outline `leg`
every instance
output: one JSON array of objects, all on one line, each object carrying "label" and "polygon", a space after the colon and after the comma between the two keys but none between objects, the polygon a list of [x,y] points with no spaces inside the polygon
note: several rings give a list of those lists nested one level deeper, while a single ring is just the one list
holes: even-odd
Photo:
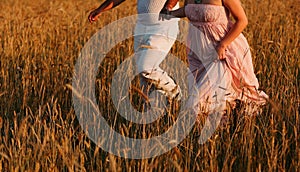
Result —
[{"label": "leg", "polygon": [[[136,62],[137,64],[138,72],[141,73],[142,78],[141,79],[141,84],[149,83],[152,84],[159,90],[167,96],[172,99],[180,94],[180,88],[168,74],[159,67],[160,63],[164,60],[175,41],[175,38],[168,36],[168,33],[164,34],[154,34],[140,35],[135,37],[135,47],[137,58]],[[174,28],[170,28],[170,32],[174,32]],[[177,27],[176,33],[177,34],[178,29]],[[165,27],[164,29],[161,31],[165,31]]]}]

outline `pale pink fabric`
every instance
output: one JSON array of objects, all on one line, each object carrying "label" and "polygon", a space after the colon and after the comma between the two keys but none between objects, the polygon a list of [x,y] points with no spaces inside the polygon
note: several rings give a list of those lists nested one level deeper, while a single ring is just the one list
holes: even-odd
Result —
[{"label": "pale pink fabric", "polygon": [[[254,102],[258,104],[264,104],[269,96],[262,91],[258,91],[259,84],[254,72],[250,50],[249,46],[245,37],[241,34],[228,46],[225,54],[226,60],[219,60],[215,48],[217,44],[231,28],[233,24],[229,19],[229,14],[226,7],[206,4],[188,4],[185,8],[186,15],[191,23],[195,27],[190,27],[188,37],[189,45],[193,51],[188,51],[188,57],[190,69],[195,79],[195,84],[197,92],[197,98],[193,100],[194,106],[208,105],[207,110],[212,111],[215,103],[223,104],[222,108],[226,107],[226,101],[232,102],[237,99],[244,101]],[[225,92],[225,96],[217,98],[221,91]]]}]

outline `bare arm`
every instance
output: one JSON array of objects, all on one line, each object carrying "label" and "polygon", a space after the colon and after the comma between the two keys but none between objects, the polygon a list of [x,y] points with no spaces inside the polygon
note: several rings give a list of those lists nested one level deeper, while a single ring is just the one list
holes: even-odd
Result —
[{"label": "bare arm", "polygon": [[185,7],[186,5],[194,2],[194,0],[185,0],[184,2],[184,6],[176,10],[168,12],[170,13],[168,14],[172,16],[171,17],[183,18],[186,17],[185,11]]},{"label": "bare arm", "polygon": [[175,17],[180,18],[186,17],[185,11],[185,7],[186,6],[182,7],[176,10],[170,12],[170,15]]},{"label": "bare arm", "polygon": [[178,9],[173,11],[169,11],[169,10],[165,8],[161,10],[159,19],[165,20],[164,19],[170,20],[172,18],[181,18],[185,17],[185,14],[184,7],[182,7]]},{"label": "bare arm", "polygon": [[224,59],[225,58],[224,56],[226,47],[237,37],[238,37],[240,33],[244,30],[248,23],[248,21],[245,13],[244,10],[241,5],[240,0],[223,0],[225,6],[229,9],[235,20],[235,22],[233,26],[225,36],[220,42],[217,48],[217,51],[220,59]]},{"label": "bare arm", "polygon": [[165,8],[168,10],[171,10],[175,7],[179,0],[167,0],[167,1],[164,7]]},{"label": "bare arm", "polygon": [[170,10],[171,10],[175,7],[179,0],[167,0],[163,8],[161,9],[159,17],[159,20],[163,20],[166,19],[168,20],[172,18],[169,16],[170,14]]},{"label": "bare arm", "polygon": [[91,23],[97,20],[97,19],[102,12],[109,10],[117,6],[126,0],[107,0],[101,4],[98,8],[92,11],[89,15],[88,19]]}]

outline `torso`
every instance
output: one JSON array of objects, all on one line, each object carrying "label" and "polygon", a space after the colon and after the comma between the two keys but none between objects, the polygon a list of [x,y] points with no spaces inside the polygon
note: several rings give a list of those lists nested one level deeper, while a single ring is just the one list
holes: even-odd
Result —
[{"label": "torso", "polygon": [[138,0],[137,3],[137,10],[139,14],[146,13],[159,13],[160,11],[163,7],[167,0]]}]

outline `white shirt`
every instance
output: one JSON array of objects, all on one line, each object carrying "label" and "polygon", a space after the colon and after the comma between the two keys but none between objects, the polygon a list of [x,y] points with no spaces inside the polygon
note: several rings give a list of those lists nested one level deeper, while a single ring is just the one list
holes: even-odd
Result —
[{"label": "white shirt", "polygon": [[159,13],[164,6],[167,0],[137,0],[137,8],[138,14],[147,13]]}]

